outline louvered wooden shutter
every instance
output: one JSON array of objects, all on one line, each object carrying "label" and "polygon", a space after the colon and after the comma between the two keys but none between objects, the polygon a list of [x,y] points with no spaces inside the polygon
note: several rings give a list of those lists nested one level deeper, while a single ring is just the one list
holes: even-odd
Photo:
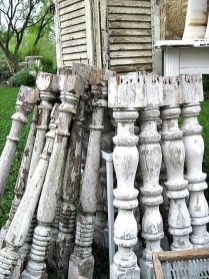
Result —
[{"label": "louvered wooden shutter", "polygon": [[86,28],[85,5],[85,0],[57,0],[58,4],[57,12],[57,16],[59,19],[59,33],[60,53],[61,57],[60,57],[63,66],[71,66],[73,62],[80,62],[87,63],[87,49]]},{"label": "louvered wooden shutter", "polygon": [[109,44],[109,67],[111,70],[115,70],[119,72],[124,72],[138,70],[152,70],[152,43],[151,20],[151,0],[108,0],[108,22]]}]

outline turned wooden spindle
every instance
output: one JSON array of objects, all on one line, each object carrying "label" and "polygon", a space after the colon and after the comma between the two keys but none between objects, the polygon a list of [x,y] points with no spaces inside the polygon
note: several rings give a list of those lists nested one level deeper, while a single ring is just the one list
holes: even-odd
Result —
[{"label": "turned wooden spindle", "polygon": [[33,175],[27,188],[26,189],[9,228],[5,238],[6,247],[0,250],[0,278],[11,278],[19,257],[18,253],[18,249],[24,245],[37,205],[41,191],[45,178],[54,142],[55,137],[56,125],[56,121],[58,113],[57,111],[58,105],[56,105],[52,113],[52,119],[50,125],[50,131],[46,135],[46,143],[43,152],[40,157],[39,161]]},{"label": "turned wooden spindle", "polygon": [[12,202],[11,208],[10,210],[9,217],[5,225],[1,230],[0,235],[0,248],[2,248],[3,242],[7,231],[10,225],[18,206],[19,206],[21,200],[24,193],[27,181],[29,169],[35,140],[36,132],[36,127],[38,119],[38,113],[37,106],[35,106],[34,111],[33,117],[32,121],[27,140],[23,154],[21,163],[18,175],[15,186],[14,193],[15,191],[15,196]]},{"label": "turned wooden spindle", "polygon": [[33,109],[34,106],[37,102],[39,98],[39,92],[29,87],[21,86],[17,97],[16,106],[16,111],[12,117],[12,126],[5,145],[0,158],[0,198],[4,195],[5,188],[11,165],[16,149],[18,143],[24,126],[27,122],[27,118],[29,114]]},{"label": "turned wooden spindle", "polygon": [[107,105],[107,85],[104,79],[105,73],[101,70],[95,70],[90,76],[89,82],[91,86],[91,90],[93,97],[92,105],[93,105],[92,123],[90,127],[90,131],[87,155],[86,160],[80,197],[80,203],[79,214],[77,219],[76,228],[75,246],[74,251],[70,258],[69,267],[69,272],[68,279],[76,279],[79,275],[84,276],[90,279],[93,275],[94,265],[94,259],[92,255],[92,247],[91,249],[94,231],[94,215],[96,211],[96,192],[98,183],[100,162],[101,144],[101,134],[103,127],[103,122],[104,110]]},{"label": "turned wooden spindle", "polygon": [[140,271],[137,262],[137,258],[132,248],[137,244],[138,229],[136,220],[134,216],[134,210],[138,205],[138,190],[134,188],[134,183],[139,157],[137,148],[138,138],[134,132],[134,124],[138,116],[138,109],[143,106],[143,76],[139,73],[134,73],[123,76],[111,78],[109,81],[108,106],[114,108],[113,117],[117,124],[117,134],[113,139],[115,146],[113,154],[113,159],[117,182],[117,187],[114,191],[114,205],[118,210],[118,214],[115,221],[114,228],[114,240],[118,248],[118,250],[114,257],[112,269],[112,278],[140,278]]},{"label": "turned wooden spindle", "polygon": [[[107,188],[106,167],[106,161],[103,159],[101,159],[100,166],[99,176],[99,180],[97,188],[97,206],[95,222],[94,241],[98,245],[104,248],[108,247],[108,230],[107,226],[108,222],[107,209],[107,191],[106,186]],[[101,150],[108,153],[112,153],[113,151],[113,140],[112,142],[113,134],[113,128],[111,124],[109,114],[108,116],[108,112],[106,109],[104,116],[104,130],[102,131],[102,135]]]},{"label": "turned wooden spindle", "polygon": [[38,224],[34,231],[32,247],[31,248],[30,258],[25,271],[23,273],[22,278],[26,279],[27,278],[43,278],[47,276],[46,267],[46,262],[50,240],[51,240],[51,227],[55,216],[57,205],[57,201],[59,197],[60,189],[59,189],[65,163],[67,150],[67,143],[69,135],[69,128],[74,114],[76,114],[76,109],[79,98],[84,92],[84,82],[80,76],[74,76],[69,74],[69,70],[65,69],[60,71],[60,77],[59,82],[61,93],[60,97],[62,102],[59,108],[58,130],[57,128],[55,141],[48,169],[42,191],[38,207],[37,216]]},{"label": "turned wooden spindle", "polygon": [[153,267],[152,252],[161,252],[161,240],[164,236],[163,227],[163,222],[161,214],[159,210],[159,206],[163,201],[162,193],[163,189],[159,184],[159,179],[162,160],[162,153],[160,143],[161,137],[157,130],[157,124],[160,114],[159,107],[162,103],[163,94],[162,79],[152,74],[144,75],[144,104],[145,108],[140,112],[140,121],[141,131],[139,135],[139,161],[142,178],[142,183],[140,188],[141,196],[140,200],[144,208],[144,212],[142,220],[142,237],[145,242],[145,248],[143,251],[143,255],[140,264],[142,278],[153,278]]},{"label": "turned wooden spindle", "polygon": [[190,236],[190,240],[194,247],[195,248],[205,248],[209,246],[209,234],[207,230],[207,225],[209,222],[209,212],[208,203],[204,194],[204,192],[208,187],[206,181],[206,174],[202,172],[202,166],[204,151],[204,143],[202,135],[202,127],[197,120],[201,110],[200,104],[203,100],[203,93],[202,76],[198,76],[188,75],[183,78],[183,87],[184,93],[188,95],[187,103],[183,105],[182,110],[183,123],[182,130],[184,135],[183,139],[185,148],[186,158],[186,175],[185,177],[189,183],[188,187],[189,191],[189,209],[193,230]]},{"label": "turned wooden spindle", "polygon": [[184,101],[184,96],[182,90],[181,77],[165,77],[163,82],[164,98],[164,106],[161,111],[162,125],[162,130],[161,134],[162,138],[162,147],[163,157],[166,169],[167,177],[165,182],[166,194],[170,201],[169,215],[168,218],[169,231],[172,236],[173,240],[171,247],[172,250],[179,250],[190,249],[193,247],[189,240],[189,236],[192,231],[190,214],[187,207],[186,200],[189,194],[188,189],[188,181],[184,179],[184,172],[185,150],[183,140],[183,134],[179,128],[178,121],[181,111],[180,106]]},{"label": "turned wooden spindle", "polygon": [[78,112],[71,131],[71,135],[69,145],[69,149],[67,157],[64,178],[63,182],[62,197],[62,204],[60,218],[59,227],[59,231],[57,239],[58,259],[58,269],[59,273],[67,277],[68,273],[68,268],[70,256],[73,251],[75,238],[75,231],[77,208],[77,201],[80,188],[80,173],[81,167],[82,135],[85,107],[85,101],[83,98],[78,106]]},{"label": "turned wooden spindle", "polygon": [[28,176],[30,178],[32,175],[39,160],[39,158],[43,150],[45,142],[45,135],[48,129],[51,111],[54,103],[57,97],[58,91],[58,79],[56,75],[51,74],[47,73],[39,72],[37,76],[36,82],[36,86],[40,93],[40,98],[41,102],[38,108],[39,112],[39,117],[37,126],[37,130],[32,157]]}]

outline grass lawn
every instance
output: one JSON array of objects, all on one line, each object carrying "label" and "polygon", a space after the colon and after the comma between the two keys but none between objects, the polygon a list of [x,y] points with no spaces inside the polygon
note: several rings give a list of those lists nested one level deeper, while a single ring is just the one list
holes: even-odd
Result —
[{"label": "grass lawn", "polygon": [[[7,219],[13,197],[14,195],[13,190],[15,185],[18,172],[21,161],[21,158],[24,147],[29,129],[29,122],[25,127],[20,141],[18,145],[12,165],[9,178],[7,184],[6,191],[4,197],[0,202],[0,227],[3,226]],[[11,124],[11,117],[15,110],[15,104],[18,88],[6,88],[0,87],[0,151],[0,155],[5,144],[6,138],[10,130]],[[206,100],[202,105],[202,111],[199,119],[201,124],[204,128],[203,131],[203,135],[205,143],[205,151],[203,167],[204,170],[207,174],[209,171],[209,100]],[[94,253],[96,261],[95,265],[95,269],[96,273],[94,276],[95,279],[103,279],[108,278],[107,272],[108,269],[107,252],[103,252],[94,248]],[[206,194],[209,200],[209,195],[207,192]]]}]

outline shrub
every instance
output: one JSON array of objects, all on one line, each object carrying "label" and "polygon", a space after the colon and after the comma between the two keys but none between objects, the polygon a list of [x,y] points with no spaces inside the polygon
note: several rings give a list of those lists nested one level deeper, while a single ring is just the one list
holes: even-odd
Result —
[{"label": "shrub", "polygon": [[45,56],[46,57],[42,57],[41,60],[41,71],[51,73],[56,73],[57,70],[55,66],[54,67],[54,63],[53,59],[50,58]]},{"label": "shrub", "polygon": [[14,75],[9,79],[9,83],[13,86],[17,86],[18,87],[22,85],[29,86],[33,86],[35,85],[35,81],[36,77],[33,72],[37,70],[27,69],[29,68],[23,68]]},{"label": "shrub", "polygon": [[9,73],[9,69],[7,63],[0,63],[0,83],[4,81],[7,81],[11,76],[10,71]]}]

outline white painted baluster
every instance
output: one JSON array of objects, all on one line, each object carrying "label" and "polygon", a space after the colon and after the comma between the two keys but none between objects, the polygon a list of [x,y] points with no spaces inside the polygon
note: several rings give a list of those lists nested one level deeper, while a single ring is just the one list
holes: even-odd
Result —
[{"label": "white painted baluster", "polygon": [[21,86],[17,98],[16,107],[16,111],[12,117],[12,126],[5,145],[0,158],[0,197],[2,197],[5,191],[6,183],[9,173],[11,165],[16,149],[16,147],[19,141],[22,130],[27,121],[28,114],[32,111],[34,106],[38,100],[40,94],[35,90],[29,87]]},{"label": "white painted baluster", "polygon": [[[32,176],[35,169],[39,161],[40,156],[43,150],[45,143],[45,136],[48,129],[51,111],[54,103],[57,98],[59,92],[58,83],[58,79],[57,75],[54,75],[49,73],[39,72],[37,76],[36,83],[37,89],[39,90],[41,103],[38,107],[39,113],[39,117],[37,126],[37,130],[36,137],[33,150],[31,161],[28,177],[28,183],[26,184],[26,188],[28,187],[29,181]],[[30,250],[31,245],[33,236],[34,229],[37,223],[35,214],[24,245],[20,250],[19,253],[24,262]]]},{"label": "white painted baluster", "polygon": [[39,158],[43,150],[45,142],[45,135],[48,129],[50,114],[54,103],[57,97],[58,89],[58,79],[56,75],[54,75],[47,73],[39,72],[37,76],[36,83],[37,88],[40,92],[40,98],[41,102],[38,108],[39,112],[39,117],[38,121],[36,137],[35,141],[34,146],[30,168],[28,176],[29,178],[32,176],[33,172],[34,171],[39,160]]},{"label": "white painted baluster", "polygon": [[51,227],[55,216],[57,205],[58,196],[60,191],[59,187],[65,163],[67,148],[67,143],[69,135],[69,128],[74,114],[76,114],[76,109],[79,97],[84,91],[84,83],[81,77],[77,76],[68,75],[69,70],[65,69],[60,72],[60,79],[61,99],[62,103],[59,108],[58,128],[56,134],[55,142],[50,160],[48,169],[43,187],[39,203],[37,215],[38,224],[34,231],[32,247],[31,248],[30,258],[26,269],[23,273],[22,278],[26,279],[27,278],[43,278],[47,276],[46,267],[46,261],[49,245],[51,238]]},{"label": "white painted baluster", "polygon": [[112,269],[112,278],[140,278],[140,271],[137,262],[137,258],[132,248],[137,244],[137,235],[138,231],[137,227],[137,223],[134,217],[134,209],[138,206],[138,202],[137,198],[138,194],[138,190],[134,188],[134,183],[139,157],[136,145],[138,141],[138,137],[134,133],[134,123],[138,117],[138,109],[143,106],[143,76],[137,73],[124,76],[111,78],[109,81],[108,105],[114,109],[113,116],[117,124],[117,136],[115,136],[113,140],[116,146],[113,153],[113,159],[117,180],[117,187],[114,191],[114,206],[118,208],[118,214],[114,226],[114,240],[118,248],[118,250],[114,257]]},{"label": "white painted baluster", "polygon": [[10,210],[9,217],[5,225],[1,230],[0,235],[0,248],[2,248],[3,243],[5,236],[13,218],[18,206],[19,206],[21,200],[24,193],[27,181],[29,169],[35,140],[36,132],[36,127],[38,119],[38,113],[37,106],[35,106],[34,111],[33,118],[30,129],[25,147],[22,158],[21,164],[18,175],[14,191],[15,192],[15,196],[12,202],[11,208]]},{"label": "white painted baluster", "polygon": [[185,178],[188,180],[189,184],[188,188],[190,193],[189,200],[189,211],[190,213],[193,231],[190,237],[191,242],[195,248],[204,248],[209,246],[209,234],[207,231],[207,225],[209,222],[209,213],[208,204],[204,194],[204,190],[208,188],[206,181],[205,183],[206,174],[202,172],[202,166],[204,151],[204,142],[201,134],[202,132],[202,127],[197,120],[201,110],[200,106],[200,102],[203,101],[203,94],[202,77],[197,75],[198,76],[189,76],[189,75],[183,78],[183,87],[184,93],[188,95],[188,102],[190,103],[184,105],[182,109],[183,122],[182,129],[184,136],[183,137],[186,155],[186,174]]},{"label": "white painted baluster", "polygon": [[162,155],[160,143],[161,138],[157,130],[157,124],[160,114],[159,107],[162,102],[163,94],[162,79],[151,74],[144,76],[144,88],[145,108],[140,113],[140,121],[141,131],[139,135],[139,162],[142,175],[142,184],[140,190],[141,194],[141,198],[140,200],[144,207],[144,214],[142,220],[142,236],[146,244],[140,264],[142,278],[153,278],[153,269],[152,252],[159,252],[162,250],[160,244],[161,240],[164,236],[163,227],[163,222],[161,214],[159,210],[159,206],[163,201],[162,193],[163,189],[159,184],[159,179],[162,161]]},{"label": "white painted baluster", "polygon": [[94,259],[92,255],[92,247],[91,249],[94,231],[94,215],[96,211],[96,194],[99,176],[101,145],[101,135],[103,127],[103,122],[104,110],[107,105],[107,86],[104,80],[104,73],[100,70],[96,70],[91,74],[89,82],[92,86],[93,104],[93,109],[92,120],[90,128],[90,133],[86,161],[80,198],[80,211],[77,220],[75,246],[74,251],[70,258],[68,279],[75,279],[79,276],[84,276],[88,278],[93,278],[94,264]]},{"label": "white painted baluster", "polygon": [[50,126],[50,131],[46,135],[46,143],[42,154],[32,177],[26,189],[22,199],[20,203],[14,216],[5,238],[6,245],[7,246],[0,251],[0,278],[18,278],[17,276],[11,277],[16,266],[19,257],[18,253],[18,249],[23,246],[26,239],[35,210],[36,209],[41,190],[44,182],[54,142],[56,126],[55,122],[57,117],[57,105],[52,114],[52,118]]},{"label": "white painted baluster", "polygon": [[189,196],[188,187],[188,181],[184,179],[184,171],[185,151],[183,141],[183,134],[178,125],[179,116],[181,112],[180,107],[184,100],[182,94],[181,79],[176,77],[164,77],[164,104],[168,106],[163,107],[161,111],[162,125],[162,149],[167,175],[167,179],[165,183],[167,191],[167,196],[170,200],[170,204],[168,220],[169,231],[173,238],[173,241],[171,247],[172,250],[180,250],[193,248],[189,240],[189,236],[192,231],[190,215],[185,200]]}]

